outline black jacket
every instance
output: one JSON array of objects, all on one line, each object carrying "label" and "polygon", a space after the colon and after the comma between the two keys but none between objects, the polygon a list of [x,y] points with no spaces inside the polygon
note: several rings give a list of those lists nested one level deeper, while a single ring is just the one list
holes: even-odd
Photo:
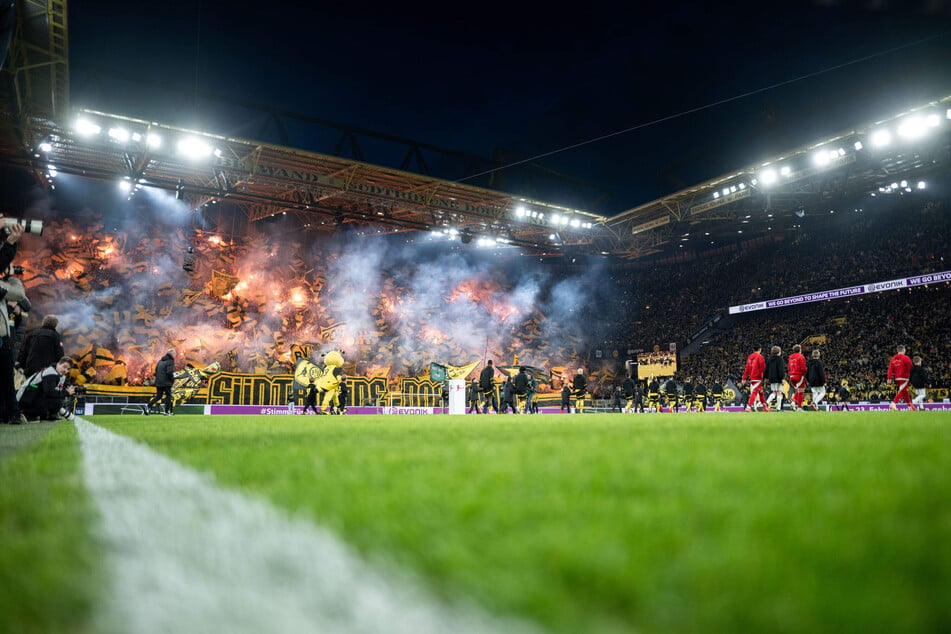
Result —
[{"label": "black jacket", "polygon": [[479,384],[480,388],[483,392],[489,392],[493,390],[495,386],[494,379],[495,372],[494,370],[494,366],[487,366],[480,372]]},{"label": "black jacket", "polygon": [[174,368],[175,360],[170,354],[166,353],[157,364],[156,368],[154,385],[157,387],[171,387],[174,382]]},{"label": "black jacket", "polygon": [[765,377],[766,382],[771,383],[782,383],[786,375],[786,363],[782,356],[772,354],[768,359],[766,364]]},{"label": "black jacket", "polygon": [[572,385],[573,391],[576,397],[583,398],[587,390],[587,380],[583,374],[576,374],[573,379]]},{"label": "black jacket", "polygon": [[64,347],[60,333],[51,328],[39,327],[28,332],[22,342],[18,355],[18,360],[27,375],[33,374],[56,364],[64,355]]},{"label": "black jacket", "polygon": [[913,365],[909,377],[910,384],[917,389],[925,388],[929,381],[927,373],[922,365]]},{"label": "black jacket", "polygon": [[810,358],[807,362],[807,371],[806,378],[809,385],[814,387],[825,386],[826,378],[823,365],[820,359]]}]

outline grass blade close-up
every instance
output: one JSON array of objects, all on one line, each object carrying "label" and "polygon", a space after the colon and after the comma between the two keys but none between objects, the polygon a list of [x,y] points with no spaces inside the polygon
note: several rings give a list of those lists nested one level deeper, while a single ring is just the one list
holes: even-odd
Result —
[{"label": "grass blade close-up", "polygon": [[[416,579],[437,604],[474,606],[492,618],[464,631],[631,632],[931,632],[951,629],[945,598],[951,593],[951,427],[945,413],[795,413],[791,414],[490,416],[206,417],[99,416],[94,422],[202,475],[219,488],[272,505],[286,516],[338,537],[371,569],[390,579]],[[156,541],[155,549],[179,550],[176,541],[209,539],[198,529]],[[6,474],[25,456],[49,450],[39,444],[5,456],[0,464]],[[100,520],[84,527],[61,526],[64,536],[116,522],[100,500]],[[19,503],[4,482],[3,517]],[[30,599],[13,583],[5,591],[9,603]],[[90,444],[82,433],[88,481],[90,454],[102,445]],[[70,600],[87,605],[96,592],[85,590]],[[275,615],[273,631],[298,631]],[[83,476],[66,455],[58,468]],[[243,539],[266,542],[265,527]],[[65,583],[54,591],[66,596],[78,590]],[[74,438],[68,423],[53,432]],[[31,631],[83,631],[51,626]],[[29,479],[48,482],[50,475],[36,472]],[[115,472],[123,478],[123,459],[115,459]],[[190,578],[187,568],[165,573]],[[184,476],[174,475],[175,486],[184,487]],[[294,552],[304,562],[315,553]],[[66,565],[84,570],[70,555]],[[163,568],[160,551],[153,568]]]}]

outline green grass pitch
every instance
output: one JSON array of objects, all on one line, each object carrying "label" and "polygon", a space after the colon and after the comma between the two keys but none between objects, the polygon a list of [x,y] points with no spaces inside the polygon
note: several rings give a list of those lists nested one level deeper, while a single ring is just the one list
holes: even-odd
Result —
[{"label": "green grass pitch", "polygon": [[[493,612],[521,616],[554,633],[693,632],[951,632],[951,414],[939,412],[878,412],[788,413],[768,414],[544,415],[538,416],[290,416],[176,417],[99,416],[93,422],[140,441],[196,470],[211,473],[221,485],[256,495],[330,529],[373,561],[396,563],[420,575],[441,597],[473,599]],[[75,430],[63,423],[27,446],[0,453],[2,541],[0,552],[0,631],[81,632],[103,583],[95,562],[96,541],[91,528],[89,500],[83,495]],[[42,570],[62,569],[25,585],[18,576],[26,561]]]}]

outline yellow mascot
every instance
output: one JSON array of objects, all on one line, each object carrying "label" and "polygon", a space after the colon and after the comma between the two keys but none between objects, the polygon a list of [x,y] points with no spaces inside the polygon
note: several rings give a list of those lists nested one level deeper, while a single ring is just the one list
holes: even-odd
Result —
[{"label": "yellow mascot", "polygon": [[342,367],[344,362],[343,352],[334,350],[328,353],[324,356],[325,367],[323,372],[317,380],[316,385],[318,392],[323,394],[319,413],[324,414],[331,413],[331,408],[337,405],[340,389],[340,385],[343,378],[343,371]]}]

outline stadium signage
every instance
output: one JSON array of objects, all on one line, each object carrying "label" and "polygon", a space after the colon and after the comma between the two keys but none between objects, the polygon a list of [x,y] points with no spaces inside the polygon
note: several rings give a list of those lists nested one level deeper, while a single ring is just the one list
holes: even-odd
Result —
[{"label": "stadium signage", "polygon": [[742,189],[737,191],[710,201],[693,205],[690,209],[690,215],[694,216],[724,205],[749,197],[751,194],[751,189]]},{"label": "stadium signage", "polygon": [[848,287],[781,298],[730,307],[729,314],[736,314],[759,310],[775,308],[873,293],[883,291],[951,281],[951,271],[936,273]]},{"label": "stadium signage", "polygon": [[434,414],[434,408],[428,407],[382,407],[382,414],[399,415],[429,415]]},{"label": "stadium signage", "polygon": [[371,196],[415,204],[436,207],[452,211],[470,212],[485,215],[493,215],[499,212],[499,208],[472,204],[465,201],[435,196],[435,189],[407,191],[376,184],[360,182],[349,179],[345,180],[305,171],[262,164],[258,164],[253,166],[253,174],[268,178],[277,178],[342,191],[362,193]]},{"label": "stadium signage", "polygon": [[631,234],[636,234],[663,226],[669,224],[672,219],[668,216],[660,218],[632,227]]}]

